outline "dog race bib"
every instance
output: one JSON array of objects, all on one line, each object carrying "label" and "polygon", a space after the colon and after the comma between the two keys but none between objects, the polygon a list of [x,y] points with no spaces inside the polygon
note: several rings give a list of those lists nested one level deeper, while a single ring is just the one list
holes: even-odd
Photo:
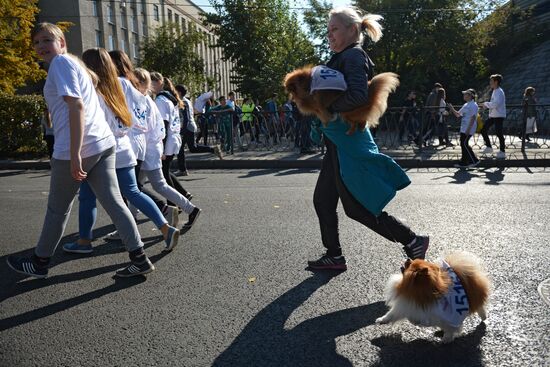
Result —
[{"label": "dog race bib", "polygon": [[311,93],[318,90],[332,90],[343,91],[347,90],[347,85],[343,74],[340,72],[323,65],[319,65],[314,67],[311,72],[311,76],[312,78],[310,92]]},{"label": "dog race bib", "polygon": [[440,298],[435,308],[434,312],[442,319],[450,325],[454,327],[459,327],[463,322],[469,312],[469,305],[466,293],[458,277],[452,268],[443,260],[442,266],[448,273],[452,282],[449,292]]}]

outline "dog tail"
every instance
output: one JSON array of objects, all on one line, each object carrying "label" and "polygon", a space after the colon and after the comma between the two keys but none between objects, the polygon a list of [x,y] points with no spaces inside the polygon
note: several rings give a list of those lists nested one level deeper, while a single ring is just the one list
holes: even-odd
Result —
[{"label": "dog tail", "polygon": [[387,108],[387,100],[390,93],[394,92],[400,83],[397,74],[389,72],[376,75],[369,83],[368,90],[368,101],[367,103],[368,107],[365,113],[367,123],[369,128],[376,127],[379,122],[379,118],[383,115]]},{"label": "dog tail", "polygon": [[488,300],[491,286],[489,278],[483,268],[481,260],[473,254],[465,251],[457,251],[445,256],[445,260],[453,269],[459,278],[466,292],[468,298],[470,313],[474,313],[482,309]]}]

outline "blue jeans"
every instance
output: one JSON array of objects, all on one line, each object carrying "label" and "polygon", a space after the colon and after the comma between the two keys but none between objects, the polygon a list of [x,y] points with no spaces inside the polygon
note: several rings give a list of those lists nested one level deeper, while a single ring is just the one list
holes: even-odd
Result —
[{"label": "blue jeans", "polygon": [[[152,221],[159,228],[168,223],[153,200],[138,189],[134,167],[127,167],[125,168],[116,169],[116,173],[119,186],[122,195],[133,205]],[[80,204],[79,209],[79,238],[93,240],[92,230],[96,220],[97,212],[96,197],[87,181],[83,181],[80,186],[79,199]]]}]

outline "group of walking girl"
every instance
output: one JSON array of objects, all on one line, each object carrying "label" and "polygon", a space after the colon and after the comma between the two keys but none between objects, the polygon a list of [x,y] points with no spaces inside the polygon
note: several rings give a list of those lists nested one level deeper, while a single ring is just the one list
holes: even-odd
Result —
[{"label": "group of walking girl", "polygon": [[[47,276],[50,262],[63,234],[75,195],[79,192],[79,240],[63,245],[63,251],[74,253],[92,253],[92,230],[97,217],[96,198],[98,199],[115,225],[117,232],[109,237],[120,239],[129,253],[130,263],[116,271],[115,276],[126,277],[149,273],[155,268],[145,253],[135,219],[125,202],[148,217],[162,233],[166,251],[174,250],[178,243],[181,230],[190,230],[202,211],[190,202],[191,195],[173,183],[169,170],[170,163],[181,147],[178,95],[170,92],[173,88],[169,80],[154,72],[153,84],[149,73],[142,69],[134,70],[128,56],[122,52],[96,48],[85,51],[81,60],[68,54],[64,35],[57,26],[49,23],[40,23],[31,31],[32,43],[39,57],[50,65],[44,89],[44,95],[51,118],[55,140],[51,162],[50,190],[43,228],[33,254],[29,257],[8,256],[7,263],[14,271],[42,279]],[[167,202],[143,188],[142,181],[147,176],[154,190],[168,201]],[[189,215],[189,219],[181,229],[177,229],[179,209]],[[155,102],[148,94],[150,87],[157,96]]]}]

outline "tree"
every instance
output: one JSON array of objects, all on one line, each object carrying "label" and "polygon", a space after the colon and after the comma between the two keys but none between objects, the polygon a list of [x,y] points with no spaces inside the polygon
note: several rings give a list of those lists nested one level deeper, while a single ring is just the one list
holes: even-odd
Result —
[{"label": "tree", "polygon": [[286,73],[306,64],[317,62],[313,46],[302,30],[295,14],[291,14],[287,0],[210,0],[216,12],[206,15],[206,22],[211,25],[218,38],[217,46],[222,47],[224,51],[224,59],[232,61],[234,65],[233,70],[236,75],[231,79],[238,87],[239,91],[262,101],[275,92],[282,95],[283,90],[282,81]]},{"label": "tree", "polygon": [[35,17],[38,12],[37,1],[25,0],[0,0],[0,38],[0,91],[12,94],[15,92],[16,88],[24,85],[29,81],[35,82],[45,77],[45,72],[39,68],[30,37],[30,33],[35,21]]},{"label": "tree", "polygon": [[204,72],[204,60],[200,57],[196,51],[197,47],[203,40],[203,36],[194,27],[190,26],[186,32],[182,32],[178,25],[173,23],[169,23],[156,29],[154,35],[144,41],[141,45],[142,60],[141,65],[148,70],[160,72],[163,76],[167,76],[177,83],[183,83],[191,90],[202,90],[206,79]]},{"label": "tree", "polygon": [[330,55],[330,51],[328,43],[327,32],[327,28],[328,14],[332,7],[330,3],[324,0],[321,2],[317,0],[309,0],[309,9],[305,10],[303,14],[305,22],[309,29],[309,35],[316,43],[315,47],[316,49],[316,53],[321,60],[327,61]]}]

